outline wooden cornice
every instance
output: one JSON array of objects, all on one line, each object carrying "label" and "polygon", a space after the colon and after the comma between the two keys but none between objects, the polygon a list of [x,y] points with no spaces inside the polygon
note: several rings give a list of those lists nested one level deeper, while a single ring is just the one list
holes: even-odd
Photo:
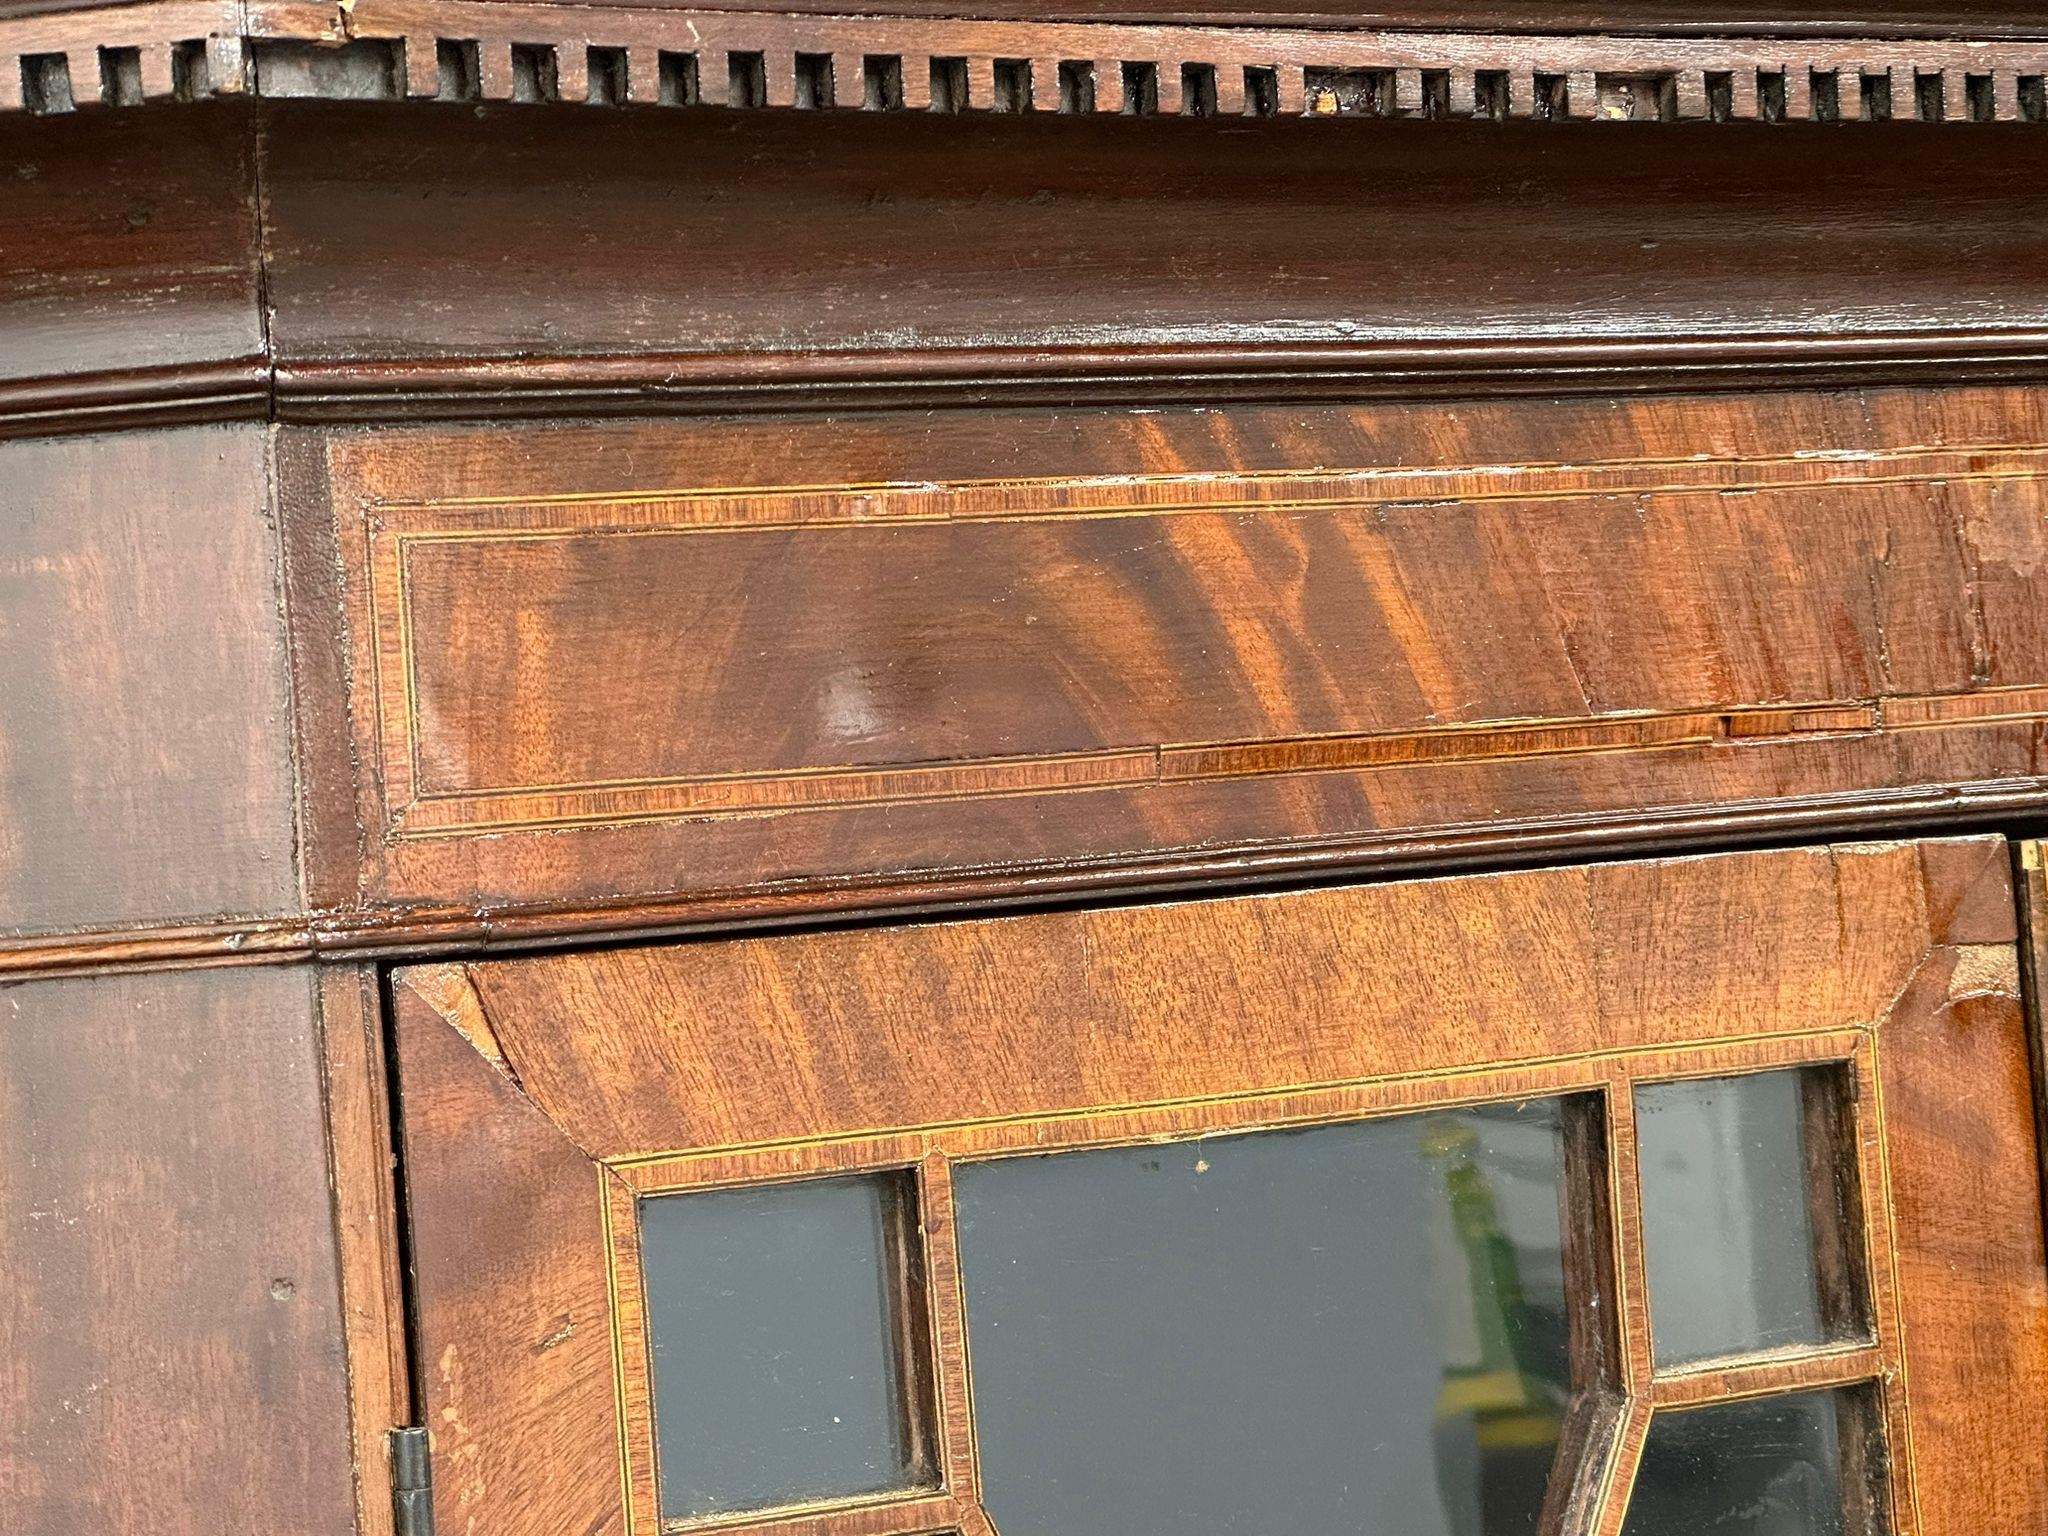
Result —
[{"label": "wooden cornice", "polygon": [[1919,36],[1929,19],[1877,20],[1870,31],[1842,33],[1847,17],[1820,26],[1693,35],[1672,7],[1531,31],[1443,30],[1440,6],[1409,13],[1436,26],[1361,25],[1324,14],[1212,13],[1113,20],[1044,13],[1011,18],[574,4],[532,0],[147,0],[134,4],[0,14],[0,109],[48,113],[246,92],[271,96],[976,113],[1725,121],[1998,121],[2048,118],[2048,40],[2011,35],[2024,20],[1992,13],[1979,35]]},{"label": "wooden cornice", "polygon": [[1598,124],[1239,123],[903,112],[561,111],[247,99],[0,120],[11,237],[0,248],[0,434],[25,435],[200,419],[361,422],[457,417],[1425,397],[2008,381],[2048,378],[2048,279],[2037,246],[2048,204],[2028,123],[1941,130],[1894,122],[1838,131],[1818,124],[1630,132]]}]

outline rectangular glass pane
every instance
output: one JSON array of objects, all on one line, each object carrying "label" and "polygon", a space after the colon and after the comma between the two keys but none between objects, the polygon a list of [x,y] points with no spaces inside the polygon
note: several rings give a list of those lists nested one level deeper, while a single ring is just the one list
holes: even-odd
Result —
[{"label": "rectangular glass pane", "polygon": [[1873,1397],[1867,1388],[1808,1392],[1684,1410],[1661,1410],[1653,1416],[1628,1507],[1622,1536],[1874,1536],[1882,1526],[1882,1457]]},{"label": "rectangular glass pane", "polygon": [[1829,1066],[1641,1086],[1635,1090],[1640,1185],[1655,1360],[1664,1366],[1841,1338],[1864,1332],[1861,1270],[1856,1261],[1853,1140],[1846,1131],[1846,1070]]},{"label": "rectangular glass pane", "polygon": [[908,1175],[888,1174],[656,1197],[641,1203],[642,1260],[650,1331],[661,1507],[665,1518],[685,1518],[908,1488],[929,1481],[927,1417],[915,1336],[918,1312],[906,1277],[913,1264],[914,1188]]},{"label": "rectangular glass pane", "polygon": [[1523,1536],[1535,1532],[1572,1378],[1566,1275],[1564,1102],[1549,1100],[1418,1114],[1308,1129],[969,1164],[955,1173],[984,1501],[1002,1536],[1268,1536],[1275,1531],[1344,1532],[1348,1536]]}]

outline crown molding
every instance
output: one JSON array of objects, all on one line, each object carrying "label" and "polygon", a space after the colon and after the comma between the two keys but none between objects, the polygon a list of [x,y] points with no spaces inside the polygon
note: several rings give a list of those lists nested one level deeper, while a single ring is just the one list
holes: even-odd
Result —
[{"label": "crown molding", "polygon": [[0,435],[26,435],[203,420],[357,423],[419,419],[1458,397],[2048,381],[2048,279],[2037,250],[2048,202],[2026,125],[1950,133],[1893,123],[1855,132],[1756,125],[1682,134],[1628,133],[1586,123],[1506,128],[1366,124],[1349,134],[1284,119],[1235,125],[865,113],[563,112],[248,99],[158,110],[15,118],[0,127],[0,166],[11,169],[10,239],[0,250]]}]

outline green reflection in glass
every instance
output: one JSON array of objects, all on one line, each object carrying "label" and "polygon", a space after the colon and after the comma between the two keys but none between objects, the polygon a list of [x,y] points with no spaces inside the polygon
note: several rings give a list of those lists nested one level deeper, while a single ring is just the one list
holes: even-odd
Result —
[{"label": "green reflection in glass", "polygon": [[[1640,1182],[1654,1354],[1659,1366],[1864,1335],[1861,1276],[1847,1261],[1853,1249],[1853,1149],[1840,1121],[1845,1084],[1843,1069],[1825,1066],[1645,1085],[1636,1090]],[[1834,1256],[1824,1274],[1822,1254]]]},{"label": "green reflection in glass", "polygon": [[1358,1536],[1530,1536],[1536,1529],[1571,1383],[1563,1258],[1564,1103],[1543,1099],[1183,1143],[1009,1159],[960,1167],[955,1178],[985,1505],[1004,1536],[1258,1536],[1277,1529],[1338,1530]]}]

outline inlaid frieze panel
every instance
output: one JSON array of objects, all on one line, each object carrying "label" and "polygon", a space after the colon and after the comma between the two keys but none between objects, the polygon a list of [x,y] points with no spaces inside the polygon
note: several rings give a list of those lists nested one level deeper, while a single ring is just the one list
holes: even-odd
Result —
[{"label": "inlaid frieze panel", "polygon": [[487,894],[546,893],[550,849],[571,838],[588,873],[615,858],[655,888],[721,889],[802,874],[956,870],[1274,840],[1389,844],[1418,833],[1793,798],[2034,782],[2048,699],[2048,628],[2039,617],[2048,447],[1862,420],[1839,398],[1756,402],[1716,424],[1701,403],[1637,404],[1617,418],[1569,406],[1319,413],[1300,426],[1269,412],[1000,419],[980,425],[982,463],[1014,461],[1015,475],[959,474],[973,453],[901,424],[738,427],[658,427],[342,439],[335,488],[354,639],[358,756],[374,769],[360,810],[385,895],[457,866]]}]

